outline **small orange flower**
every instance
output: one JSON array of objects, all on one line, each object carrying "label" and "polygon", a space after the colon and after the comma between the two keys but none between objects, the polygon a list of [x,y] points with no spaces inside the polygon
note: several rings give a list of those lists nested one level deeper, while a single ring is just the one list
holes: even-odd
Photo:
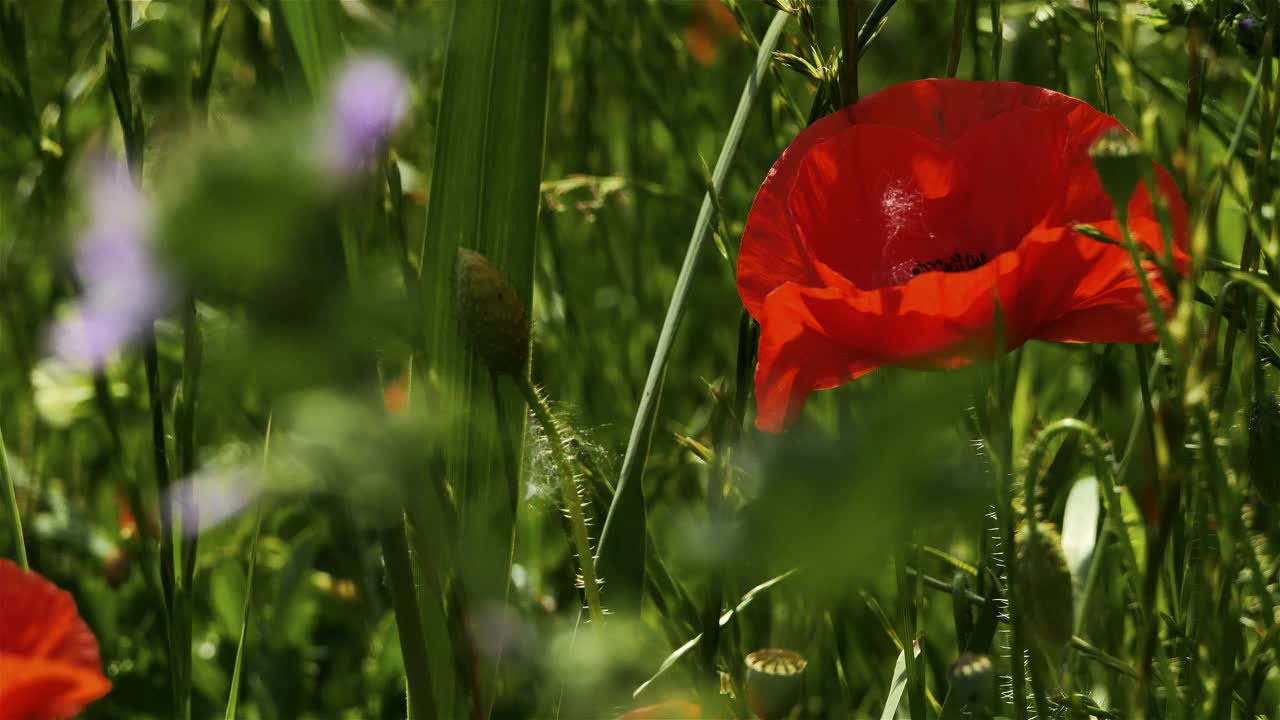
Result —
[{"label": "small orange flower", "polygon": [[718,52],[719,43],[722,39],[735,37],[738,33],[738,27],[732,12],[719,0],[699,0],[694,10],[694,16],[685,31],[686,46],[695,61],[704,66],[713,62]]},{"label": "small orange flower", "polygon": [[24,571],[11,561],[0,559],[0,720],[63,720],[76,716],[90,703],[104,696],[111,688],[111,683],[102,673],[97,640],[78,613],[73,597],[34,572]]},{"label": "small orange flower", "polygon": [[384,389],[384,406],[388,413],[395,414],[399,413],[407,408],[410,394],[409,389],[409,372],[407,368],[401,375]]}]

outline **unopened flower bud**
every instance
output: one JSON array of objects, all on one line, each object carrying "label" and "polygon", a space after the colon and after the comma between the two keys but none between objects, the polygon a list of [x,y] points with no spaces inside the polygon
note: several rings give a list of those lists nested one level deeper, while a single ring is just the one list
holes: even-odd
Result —
[{"label": "unopened flower bud", "polygon": [[470,348],[495,372],[514,374],[520,373],[528,361],[530,332],[528,316],[514,289],[498,269],[480,253],[459,247],[455,271],[456,309],[464,338]]},{"label": "unopened flower bud", "polygon": [[787,649],[769,648],[753,652],[746,657],[747,675],[746,685],[748,701],[753,711],[760,720],[780,720],[788,716],[800,700],[803,681],[803,673],[808,661],[798,653]]},{"label": "unopened flower bud", "polygon": [[993,662],[989,656],[964,652],[951,665],[949,671],[951,691],[964,705],[986,705],[993,692]]},{"label": "unopened flower bud", "polygon": [[1062,549],[1060,535],[1049,523],[1038,523],[1034,534],[1028,532],[1026,527],[1020,527],[1016,541],[1019,586],[1016,600],[1020,603],[1019,612],[1028,630],[1047,648],[1062,648],[1071,641],[1073,626],[1072,579]]},{"label": "unopened flower bud", "polygon": [[1249,437],[1248,458],[1249,470],[1253,485],[1263,500],[1272,505],[1280,505],[1280,399],[1269,393],[1263,395],[1253,403],[1249,420]]}]

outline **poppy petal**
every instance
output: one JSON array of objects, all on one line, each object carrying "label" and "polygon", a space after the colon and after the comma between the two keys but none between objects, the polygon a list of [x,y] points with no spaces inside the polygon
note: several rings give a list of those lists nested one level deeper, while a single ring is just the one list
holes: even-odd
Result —
[{"label": "poppy petal", "polygon": [[12,562],[0,559],[0,628],[0,719],[17,718],[21,720],[70,717],[80,712],[86,704],[106,694],[112,685],[102,674],[97,640],[78,614],[73,597],[34,572],[24,571]]}]

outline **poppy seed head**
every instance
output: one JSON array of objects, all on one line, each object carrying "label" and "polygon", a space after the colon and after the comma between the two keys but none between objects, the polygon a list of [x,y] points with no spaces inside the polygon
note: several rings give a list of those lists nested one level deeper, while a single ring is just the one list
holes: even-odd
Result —
[{"label": "poppy seed head", "polygon": [[471,350],[481,357],[494,372],[501,374],[515,374],[520,372],[528,362],[530,333],[528,316],[514,289],[503,275],[484,255],[466,248],[458,248],[455,270],[455,307],[464,339]]},{"label": "poppy seed head", "polygon": [[788,716],[800,699],[802,687],[803,673],[808,661],[796,651],[778,648],[765,648],[746,655],[747,677],[746,685],[749,704],[756,716],[762,720],[777,720]]}]

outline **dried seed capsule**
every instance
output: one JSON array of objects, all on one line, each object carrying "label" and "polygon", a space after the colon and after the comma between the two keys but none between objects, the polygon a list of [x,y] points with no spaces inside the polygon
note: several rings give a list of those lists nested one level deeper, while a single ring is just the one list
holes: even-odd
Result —
[{"label": "dried seed capsule", "polygon": [[480,253],[459,247],[455,271],[456,309],[463,336],[471,350],[481,357],[492,370],[498,373],[516,374],[522,371],[528,360],[529,350],[529,320],[525,309],[514,289],[498,269]]},{"label": "dried seed capsule", "polygon": [[1272,505],[1280,504],[1280,399],[1271,394],[1263,394],[1252,406],[1249,421],[1249,438],[1248,457],[1250,474],[1254,487],[1265,502]]},{"label": "dried seed capsule", "polygon": [[803,673],[808,661],[798,653],[787,649],[769,648],[756,651],[746,656],[747,676],[746,682],[748,701],[753,711],[760,720],[781,720],[789,715],[801,697]]},{"label": "dried seed capsule", "polygon": [[952,693],[965,705],[986,705],[993,693],[993,662],[989,656],[965,652],[958,657],[949,668],[949,675]]},{"label": "dried seed capsule", "polygon": [[1062,550],[1060,536],[1054,527],[1047,523],[1038,523],[1034,535],[1021,526],[1016,539],[1019,589],[1016,599],[1020,604],[1019,612],[1027,628],[1046,649],[1060,648],[1071,642],[1073,619],[1072,579]]}]

